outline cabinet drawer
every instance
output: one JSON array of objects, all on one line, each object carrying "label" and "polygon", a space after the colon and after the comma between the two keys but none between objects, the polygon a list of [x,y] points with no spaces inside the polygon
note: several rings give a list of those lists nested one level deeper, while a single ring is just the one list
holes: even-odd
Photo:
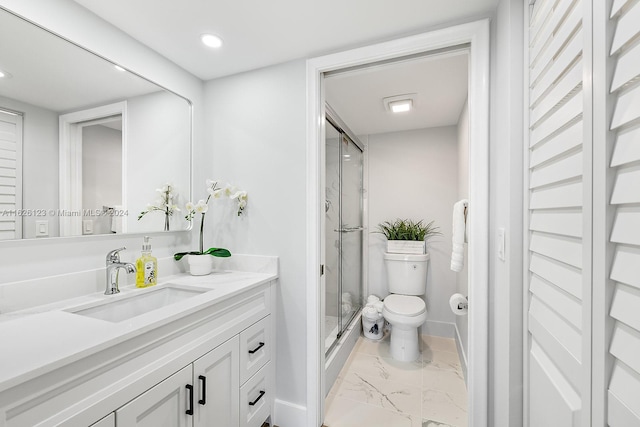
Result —
[{"label": "cabinet drawer", "polygon": [[240,427],[261,427],[271,413],[271,409],[273,400],[274,380],[271,370],[271,363],[269,362],[244,384],[240,389]]},{"label": "cabinet drawer", "polygon": [[257,322],[240,333],[240,385],[245,382],[260,370],[270,359],[270,355],[272,346],[271,337],[271,317],[270,315]]}]

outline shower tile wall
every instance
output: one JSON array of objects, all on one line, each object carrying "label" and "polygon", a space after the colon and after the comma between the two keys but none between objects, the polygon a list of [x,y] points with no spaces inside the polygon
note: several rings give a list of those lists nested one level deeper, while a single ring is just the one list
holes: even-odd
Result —
[{"label": "shower tile wall", "polygon": [[325,427],[467,427],[467,392],[454,339],[428,336],[422,336],[422,355],[416,362],[406,363],[394,361],[390,356],[389,349],[389,334],[378,343],[361,337],[330,392],[326,400]]}]

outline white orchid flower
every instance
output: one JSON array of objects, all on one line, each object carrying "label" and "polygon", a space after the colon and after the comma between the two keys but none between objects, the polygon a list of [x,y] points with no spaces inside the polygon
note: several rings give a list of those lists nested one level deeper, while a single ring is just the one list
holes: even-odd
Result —
[{"label": "white orchid flower", "polygon": [[208,207],[207,203],[203,200],[199,200],[195,207],[196,214],[197,213],[205,213],[208,211]]},{"label": "white orchid flower", "polygon": [[195,207],[195,205],[190,201],[191,202],[187,202],[185,206],[187,211],[190,212],[194,211]]},{"label": "white orchid flower", "polygon": [[243,190],[241,190],[234,193],[234,194],[229,197],[232,199],[237,199],[240,201],[245,200],[246,202],[247,196],[247,192]]},{"label": "white orchid flower", "polygon": [[171,212],[172,211],[176,211],[180,212],[181,211],[179,207],[177,206],[179,205],[174,204],[170,205],[170,207]]},{"label": "white orchid flower", "polygon": [[224,195],[223,190],[224,189],[217,189],[210,194],[212,194],[214,198],[218,199],[222,197]]}]

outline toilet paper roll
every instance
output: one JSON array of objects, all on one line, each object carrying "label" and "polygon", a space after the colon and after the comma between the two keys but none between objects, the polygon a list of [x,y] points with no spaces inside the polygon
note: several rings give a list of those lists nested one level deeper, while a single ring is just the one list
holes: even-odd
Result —
[{"label": "toilet paper roll", "polygon": [[450,307],[453,313],[460,316],[468,314],[468,300],[463,294],[457,293],[452,295],[449,301]]},{"label": "toilet paper roll", "polygon": [[378,301],[380,301],[380,298],[375,295],[371,294],[373,295],[368,296],[367,301],[368,304],[372,304]]}]

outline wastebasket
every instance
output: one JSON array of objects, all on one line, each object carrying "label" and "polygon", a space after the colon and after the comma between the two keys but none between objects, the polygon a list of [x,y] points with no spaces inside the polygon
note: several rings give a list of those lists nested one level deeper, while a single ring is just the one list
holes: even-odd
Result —
[{"label": "wastebasket", "polygon": [[374,340],[378,340],[382,338],[384,334],[383,329],[384,323],[384,319],[381,313],[378,312],[375,308],[371,307],[366,307],[363,309],[362,316],[363,332],[365,337]]}]

